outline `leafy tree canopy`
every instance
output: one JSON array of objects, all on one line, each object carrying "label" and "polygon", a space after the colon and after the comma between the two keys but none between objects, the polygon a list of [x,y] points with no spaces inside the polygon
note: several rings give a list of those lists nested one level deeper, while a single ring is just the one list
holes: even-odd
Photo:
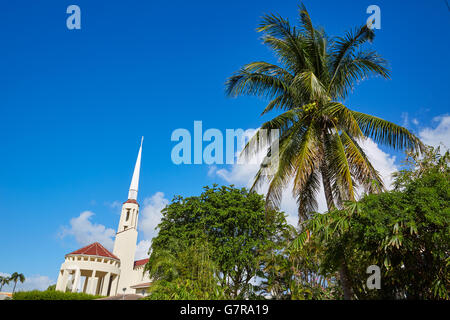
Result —
[{"label": "leafy tree canopy", "polygon": [[[252,290],[251,279],[256,275],[263,252],[268,247],[273,245],[279,235],[288,228],[284,214],[276,211],[266,212],[263,196],[250,192],[244,188],[240,189],[233,186],[221,186],[214,185],[210,187],[205,187],[203,193],[199,196],[184,198],[180,196],[174,198],[171,203],[162,212],[163,216],[161,222],[158,226],[159,231],[158,236],[153,239],[150,260],[146,267],[150,272],[151,276],[164,281],[174,281],[178,279],[196,280],[192,270],[200,269],[208,274],[210,279],[213,273],[216,281],[229,297],[246,297]],[[175,261],[183,261],[184,263],[172,263]]]},{"label": "leafy tree canopy", "polygon": [[[343,210],[337,210],[322,214],[318,214],[304,226],[306,231],[298,238],[293,247],[300,248],[320,245],[322,252],[321,270],[323,274],[331,274],[337,271],[343,259],[346,262],[355,296],[361,299],[375,298],[392,299],[448,299],[450,286],[449,259],[450,229],[450,178],[448,165],[449,153],[442,155],[437,151],[430,148],[421,156],[409,152],[407,159],[408,168],[396,173],[395,190],[377,195],[367,195],[358,203],[348,202]],[[381,290],[368,290],[366,283],[368,276],[366,270],[369,265],[378,265],[381,269]]]}]

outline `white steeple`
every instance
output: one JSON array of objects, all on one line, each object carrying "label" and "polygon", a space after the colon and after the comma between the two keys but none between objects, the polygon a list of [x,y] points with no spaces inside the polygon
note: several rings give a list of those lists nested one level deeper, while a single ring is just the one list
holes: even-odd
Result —
[{"label": "white steeple", "polygon": [[141,160],[142,146],[144,137],[142,137],[140,147],[135,166],[134,171],[132,178],[128,195],[128,199],[131,200],[137,200],[137,196],[139,181],[140,170]]}]

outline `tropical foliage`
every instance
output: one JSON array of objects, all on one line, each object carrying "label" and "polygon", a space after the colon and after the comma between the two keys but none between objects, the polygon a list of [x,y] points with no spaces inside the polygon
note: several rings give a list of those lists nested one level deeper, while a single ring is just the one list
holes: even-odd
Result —
[{"label": "tropical foliage", "polygon": [[[353,89],[356,83],[372,75],[388,78],[389,74],[386,61],[372,49],[364,47],[375,38],[374,32],[364,25],[342,37],[329,38],[323,30],[314,27],[308,12],[302,4],[299,11],[299,27],[291,26],[288,20],[276,15],[266,15],[258,29],[263,35],[263,42],[273,50],[281,66],[261,61],[247,64],[227,80],[227,92],[230,96],[253,95],[269,98],[270,102],[263,111],[263,115],[276,109],[285,111],[262,125],[261,129],[271,130],[278,129],[281,135],[279,144],[280,160],[272,175],[264,173],[270,169],[266,166],[262,166],[255,179],[254,188],[269,176],[270,186],[267,196],[268,205],[279,205],[281,198],[281,192],[293,178],[294,184],[293,192],[299,202],[299,217],[302,221],[307,218],[307,214],[317,209],[316,195],[319,189],[320,178],[324,185],[329,209],[345,200],[353,200],[355,196],[355,189],[357,185],[371,191],[383,191],[383,184],[378,173],[370,163],[359,143],[366,137],[372,138],[375,142],[387,145],[397,149],[414,149],[423,148],[420,140],[403,127],[376,117],[349,109],[342,102]],[[248,143],[243,153],[258,152],[259,143]],[[258,131],[252,139],[259,139]]]},{"label": "tropical foliage", "polygon": [[[389,77],[387,62],[368,45],[375,37],[374,31],[364,25],[339,37],[330,38],[323,29],[315,27],[303,3],[299,7],[299,26],[292,26],[288,20],[278,15],[265,15],[258,29],[262,34],[263,43],[273,51],[278,60],[278,64],[261,61],[252,62],[244,66],[227,80],[226,89],[229,96],[254,95],[270,100],[261,114],[277,110],[281,112],[271,120],[263,124],[243,150],[243,156],[250,157],[268,147],[267,154],[256,176],[252,189],[258,188],[262,183],[269,182],[269,187],[266,196],[267,207],[273,209],[279,208],[283,190],[293,181],[292,192],[298,203],[299,222],[307,220],[312,212],[317,211],[317,195],[322,184],[324,189],[328,210],[340,208],[345,201],[354,201],[357,187],[374,194],[384,190],[383,180],[372,165],[360,144],[368,136],[376,142],[397,149],[421,150],[423,146],[419,139],[405,128],[374,116],[349,109],[344,102],[357,83],[371,76]],[[350,285],[347,281],[346,266],[342,265],[340,274],[346,299],[351,297]],[[260,141],[261,130],[267,130],[270,138],[272,130],[277,130],[280,136],[279,140],[271,139]],[[272,150],[279,153],[279,161],[271,161]]]},{"label": "tropical foliage", "polygon": [[162,211],[163,217],[159,226],[158,236],[153,239],[150,258],[145,270],[150,271],[150,276],[159,281],[152,291],[157,291],[154,296],[161,298],[167,293],[168,297],[202,298],[206,299],[217,298],[242,298],[247,297],[254,292],[251,282],[259,270],[261,258],[267,249],[274,245],[280,235],[288,229],[284,215],[276,211],[265,212],[263,196],[249,192],[244,188],[240,189],[229,186],[219,187],[215,185],[211,188],[206,187],[200,196],[187,198],[177,197]]},{"label": "tropical foliage", "polygon": [[203,300],[208,299],[213,300],[220,299],[224,299],[226,296],[223,289],[219,285],[215,273],[217,269],[211,257],[211,250],[207,242],[198,240],[200,241],[194,241],[192,245],[179,252],[174,254],[167,250],[155,251],[152,263],[148,264],[150,273],[155,280],[149,291],[150,294],[149,299],[163,300],[167,299],[172,300]]},{"label": "tropical foliage", "polygon": [[0,276],[0,291],[2,290],[3,286],[8,285],[10,281],[10,278],[5,276]]},{"label": "tropical foliage", "polygon": [[13,293],[15,292],[15,287],[16,289],[17,282],[19,282],[23,283],[25,280],[25,276],[21,273],[14,272],[9,278],[8,280],[14,282]]},{"label": "tropical foliage", "polygon": [[[345,258],[354,297],[360,299],[447,299],[450,288],[449,250],[450,238],[450,174],[448,165],[449,152],[442,156],[438,151],[428,148],[423,157],[413,153],[408,153],[407,162],[409,168],[398,172],[395,179],[396,190],[376,195],[368,195],[358,202],[347,202],[343,210],[336,210],[323,214],[317,214],[305,224],[304,231],[291,246],[294,252],[297,248],[303,252],[310,247],[321,248],[320,270],[323,275],[333,275],[339,268]],[[378,265],[381,269],[381,288],[377,290],[368,290],[366,283],[368,275],[366,271],[369,265]]]},{"label": "tropical foliage", "polygon": [[[224,299],[449,299],[450,282],[449,257],[450,231],[450,197],[449,154],[423,145],[419,139],[405,128],[383,119],[347,108],[345,101],[357,83],[371,76],[390,78],[387,62],[369,46],[376,34],[365,25],[338,37],[329,37],[322,28],[315,27],[306,8],[300,4],[298,26],[277,15],[265,15],[259,28],[263,42],[276,54],[277,64],[260,61],[248,63],[227,80],[226,87],[229,96],[253,95],[270,100],[261,113],[277,112],[273,119],[264,123],[241,152],[248,158],[261,151],[266,152],[251,189],[222,186],[205,187],[201,195],[188,197],[176,196],[163,211],[158,235],[152,240],[149,260],[144,269],[152,279],[148,300],[158,299],[183,300]],[[405,168],[394,174],[393,190],[387,191],[379,174],[370,162],[362,144],[366,138],[397,150],[406,150]],[[94,299],[99,297],[78,293],[62,293],[49,286],[47,291],[14,292],[13,299],[42,300]],[[298,229],[288,225],[284,214],[278,210],[283,190],[292,182],[298,205]],[[381,272],[381,288],[369,289],[367,267],[376,265]],[[325,214],[317,213],[317,196],[322,186],[324,190],[328,210]],[[14,273],[10,278],[0,278],[0,286],[13,282],[25,281],[22,274]],[[280,140],[261,140],[263,130],[280,132]],[[265,197],[253,192],[265,182],[269,187]],[[270,162],[278,144],[279,161]],[[362,191],[361,200],[356,195],[357,191]]]},{"label": "tropical foliage", "polygon": [[[276,15],[265,15],[258,31],[263,34],[262,41],[276,54],[277,64],[261,61],[247,64],[227,80],[226,87],[229,96],[254,95],[270,100],[261,114],[278,111],[273,119],[264,123],[244,148],[242,155],[248,158],[260,152],[267,152],[250,191],[233,187],[209,188],[199,197],[177,198],[164,210],[159,235],[153,242],[150,260],[146,268],[156,280],[151,296],[159,298],[204,299],[271,297],[277,299],[371,299],[375,298],[402,299],[448,299],[449,279],[449,264],[448,153],[441,157],[439,152],[425,147],[417,137],[406,129],[391,122],[347,108],[345,101],[357,83],[371,76],[390,77],[387,62],[369,46],[376,34],[365,25],[340,37],[330,38],[323,29],[315,27],[306,8],[300,4],[298,26],[292,26],[288,20]],[[387,191],[379,174],[370,162],[362,144],[366,138],[397,150],[407,150],[407,167],[395,174],[394,191]],[[278,210],[283,190],[292,182],[298,205],[299,230],[289,227]],[[366,286],[367,266],[378,265],[382,273],[382,289],[372,290]],[[322,185],[329,210],[324,214],[317,214],[317,196]],[[262,140],[263,130],[269,131],[268,138],[275,129],[280,133],[280,140]],[[269,185],[264,202],[254,191],[264,183]],[[272,161],[272,153],[279,151],[279,161]],[[358,201],[356,191],[363,191],[364,197]],[[250,280],[256,275],[260,281],[252,284]]]},{"label": "tropical foliage", "polygon": [[276,245],[266,250],[261,260],[261,266],[258,275],[262,281],[259,285],[255,288],[259,295],[273,299],[281,300],[288,299],[296,300],[315,299],[338,299],[343,296],[334,276],[328,274],[324,276],[320,271],[320,252],[316,247],[311,245],[300,248],[292,248],[293,241],[297,240],[298,232],[292,229],[287,232],[277,241]]}]

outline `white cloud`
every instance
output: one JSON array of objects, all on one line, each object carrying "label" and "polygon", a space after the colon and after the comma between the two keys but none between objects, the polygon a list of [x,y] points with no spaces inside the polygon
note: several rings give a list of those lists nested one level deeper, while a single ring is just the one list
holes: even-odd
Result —
[{"label": "white cloud", "polygon": [[402,126],[407,127],[409,124],[409,116],[408,112],[404,112],[401,114],[402,122]]},{"label": "white cloud", "polygon": [[139,260],[141,259],[148,258],[149,256],[148,252],[151,245],[151,240],[142,240],[137,244],[135,256],[135,260]]},{"label": "white cloud", "polygon": [[450,115],[441,115],[433,119],[433,123],[437,123],[437,126],[434,128],[425,128],[419,131],[419,137],[425,144],[430,145],[435,147],[440,146],[444,146],[444,149],[450,148]]},{"label": "white cloud", "polygon": [[212,166],[209,166],[208,172],[208,176],[211,177],[213,177],[215,174],[217,170],[217,167],[214,165],[210,165]]},{"label": "white cloud", "polygon": [[[70,219],[70,227],[63,226],[59,235],[61,239],[67,236],[73,236],[80,246],[84,246],[95,242],[99,242],[109,250],[112,251],[116,232],[114,229],[108,228],[101,224],[92,223],[91,219],[95,214],[90,211],[84,211],[77,217]],[[150,247],[152,238],[157,235],[156,226],[161,222],[161,211],[170,201],[164,197],[164,193],[157,192],[150,197],[145,198],[143,202],[143,206],[140,213],[138,229],[142,238],[137,245],[136,250],[135,259],[141,259],[149,257],[147,253]],[[117,208],[117,200],[109,205],[113,208]]]},{"label": "white cloud", "polygon": [[[113,209],[120,209],[122,207],[122,203],[119,201],[116,200],[112,202],[105,202],[104,204],[109,207]],[[120,211],[119,212],[120,214]]]},{"label": "white cloud", "polygon": [[141,210],[138,228],[143,238],[137,245],[135,257],[136,260],[148,258],[148,252],[151,245],[151,241],[158,233],[156,229],[157,226],[160,222],[162,217],[161,210],[165,208],[169,204],[169,200],[164,197],[164,193],[160,192],[156,192],[155,194],[150,197],[145,198],[143,202],[143,207]]},{"label": "white cloud", "polygon": [[386,188],[391,190],[393,181],[392,174],[399,169],[395,164],[396,157],[388,154],[381,150],[375,142],[372,139],[368,138],[363,141],[360,144],[373,166],[378,171],[381,176]]},{"label": "white cloud", "polygon": [[258,170],[259,166],[251,164],[237,164],[232,166],[231,170],[223,169],[216,169],[215,173],[224,180],[230,184],[241,185],[248,187],[252,186],[254,176]]},{"label": "white cloud", "polygon": [[160,192],[157,192],[152,196],[144,199],[143,203],[143,207],[140,212],[139,224],[138,229],[142,234],[145,240],[150,240],[157,235],[156,226],[160,223],[162,215],[161,216],[161,211],[170,201],[164,197],[164,193]]},{"label": "white cloud", "polygon": [[79,245],[84,246],[96,242],[100,243],[109,250],[113,249],[114,238],[116,231],[110,228],[106,228],[103,224],[96,224],[91,222],[91,217],[95,214],[90,211],[83,211],[78,217],[70,219],[70,227],[68,228],[64,226],[60,233],[60,237],[63,238],[67,236],[73,236]]},{"label": "white cloud", "polygon": [[[16,287],[16,291],[42,290],[46,290],[49,286],[56,283],[56,281],[48,277],[49,276],[35,275],[29,276],[25,275],[25,279],[24,283],[17,282]],[[3,292],[11,292],[15,284],[11,281],[9,285],[5,285],[2,289]],[[0,276],[5,276],[9,277],[11,275],[1,272],[0,271]]]}]

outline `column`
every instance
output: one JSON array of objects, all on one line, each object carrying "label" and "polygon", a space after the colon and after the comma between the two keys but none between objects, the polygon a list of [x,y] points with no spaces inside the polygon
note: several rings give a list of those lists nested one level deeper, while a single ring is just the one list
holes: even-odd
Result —
[{"label": "column", "polygon": [[111,276],[111,272],[108,272],[103,278],[103,282],[101,294],[103,296],[107,296],[107,293]]},{"label": "column", "polygon": [[65,292],[67,285],[67,281],[68,273],[66,269],[62,269],[59,274],[56,287],[56,290]]},{"label": "column", "polygon": [[60,291],[61,289],[60,288],[62,285],[63,270],[60,270],[58,274],[58,277],[56,286],[55,290],[56,290]]},{"label": "column", "polygon": [[112,282],[110,295],[116,295],[118,294],[117,289],[118,285],[119,275],[117,274],[115,274]]},{"label": "column", "polygon": [[93,270],[92,274],[92,278],[91,276],[89,286],[88,293],[91,294],[95,295],[95,293],[97,284],[96,271],[97,270]]},{"label": "column", "polygon": [[80,273],[81,273],[79,268],[76,268],[75,271],[74,280],[72,290],[72,292],[77,292],[80,278]]},{"label": "column", "polygon": [[85,279],[82,290],[80,290],[84,293],[88,293],[89,285],[88,287],[90,280],[90,276],[87,275],[85,278]]}]

